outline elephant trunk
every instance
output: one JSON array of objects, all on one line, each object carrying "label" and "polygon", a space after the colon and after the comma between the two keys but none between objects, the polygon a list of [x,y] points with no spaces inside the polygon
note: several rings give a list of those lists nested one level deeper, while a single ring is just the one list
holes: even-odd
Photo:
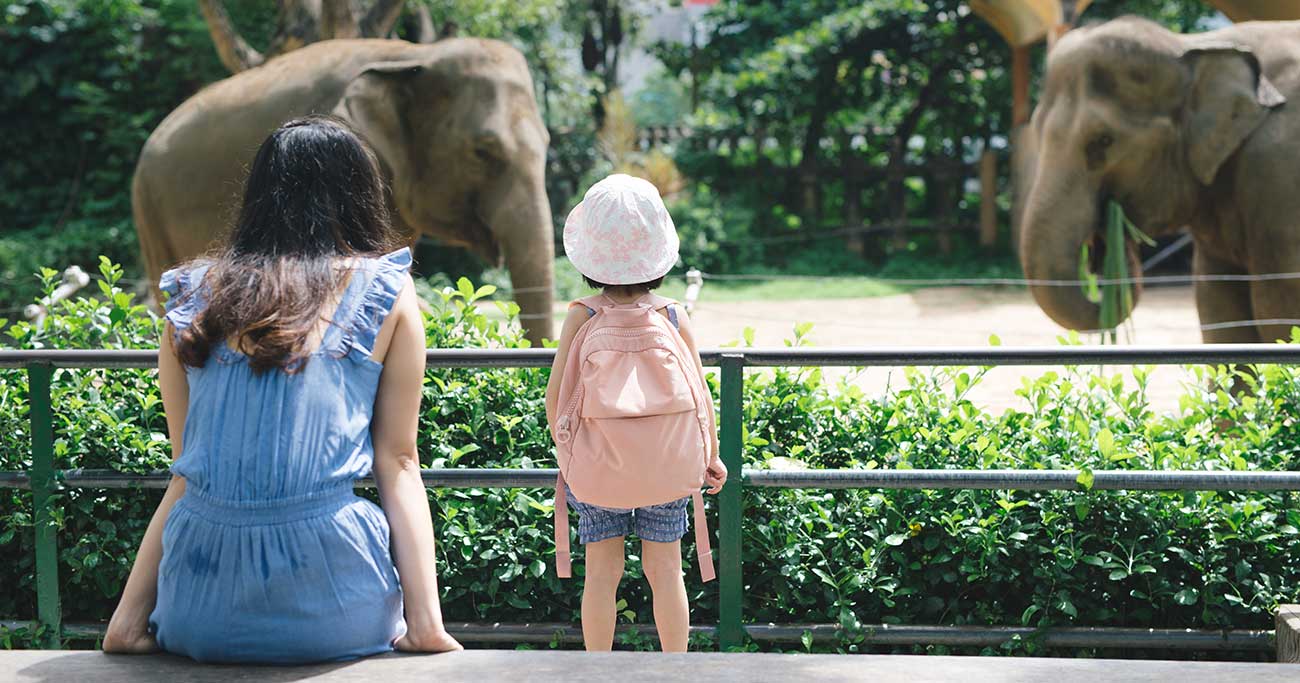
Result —
[{"label": "elephant trunk", "polygon": [[[1021,230],[1020,258],[1026,277],[1032,282],[1028,288],[1039,307],[1056,323],[1071,330],[1096,330],[1102,327],[1100,305],[1089,298],[1082,286],[1073,282],[1080,279],[1080,254],[1085,243],[1089,246],[1090,260],[1085,266],[1099,278],[1106,248],[1104,222],[1106,199],[1096,190],[1069,183],[1054,186],[1040,177],[1028,198]],[[1124,246],[1130,274],[1141,274],[1136,246],[1128,239]],[[1132,304],[1136,305],[1140,287],[1132,289]],[[1121,310],[1117,324],[1127,318],[1131,310]]]},{"label": "elephant trunk", "polygon": [[520,307],[520,319],[529,340],[539,346],[543,338],[554,339],[553,319],[554,230],[546,191],[539,181],[515,183],[509,199],[486,213],[487,222],[501,248],[504,264],[510,273],[515,300]]}]

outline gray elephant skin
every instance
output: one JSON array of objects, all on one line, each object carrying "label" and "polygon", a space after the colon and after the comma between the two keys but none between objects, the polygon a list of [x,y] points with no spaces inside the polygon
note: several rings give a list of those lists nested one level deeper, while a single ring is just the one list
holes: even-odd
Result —
[{"label": "gray elephant skin", "polygon": [[446,244],[467,247],[490,263],[508,267],[529,338],[535,341],[552,336],[553,226],[543,178],[549,136],[538,112],[531,77],[522,54],[502,42],[473,39],[448,39],[427,46],[398,40],[330,40],[306,46],[207,87],[172,112],[150,136],[141,153],[132,186],[135,221],[148,277],[155,283],[166,268],[204,253],[232,222],[248,166],[263,139],[286,120],[314,113],[337,115],[352,124],[372,145],[390,182],[394,223],[412,242],[423,233]]},{"label": "gray elephant skin", "polygon": [[[1042,95],[1031,122],[1036,160],[1021,226],[1020,253],[1026,276],[1032,280],[1078,280],[1081,246],[1090,242],[1093,254],[1100,254],[1107,202],[1116,200],[1136,226],[1151,236],[1166,236],[1186,227],[1194,238],[1194,273],[1207,277],[1300,272],[1300,104],[1300,22],[1248,22],[1208,33],[1179,35],[1145,20],[1126,18],[1066,33],[1049,55]],[[1205,342],[1266,342],[1288,337],[1290,325],[1279,321],[1300,318],[1300,279],[1275,279],[1260,281],[1197,281],[1195,296]],[[1099,328],[1099,310],[1077,286],[1030,286],[1036,302],[1054,321],[1070,329],[1090,330]],[[1129,240],[1130,263],[1136,264],[1136,251]]]}]

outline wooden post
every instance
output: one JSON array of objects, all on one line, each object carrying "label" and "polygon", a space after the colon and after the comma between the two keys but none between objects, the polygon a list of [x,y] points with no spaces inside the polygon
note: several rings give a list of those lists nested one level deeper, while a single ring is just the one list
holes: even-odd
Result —
[{"label": "wooden post", "polygon": [[895,137],[892,142],[892,157],[900,160],[891,167],[887,181],[888,204],[890,213],[889,218],[894,224],[893,245],[900,249],[907,245],[907,211],[904,157],[900,156],[905,153],[905,142]]},{"label": "wooden post", "polygon": [[1300,663],[1300,605],[1279,605],[1275,620],[1276,662],[1281,663],[1291,664]]},{"label": "wooden post", "polygon": [[1050,28],[1047,35],[1047,47],[1049,54],[1061,37],[1071,30],[1072,26],[1068,21],[1065,23],[1057,24]]},{"label": "wooden post", "polygon": [[1030,49],[1027,45],[1012,48],[1013,112],[1013,128],[1028,122],[1030,118],[1029,91],[1030,71]]},{"label": "wooden post", "polygon": [[927,185],[927,193],[934,191],[939,202],[938,215],[940,223],[937,238],[938,245],[941,253],[945,256],[952,255],[952,227],[955,222],[956,206],[960,196],[960,184],[965,179],[946,171],[942,171],[931,176],[926,182],[934,185]]},{"label": "wooden post", "polygon": [[995,153],[986,147],[981,157],[979,174],[981,193],[980,216],[980,231],[979,244],[983,247],[991,247],[996,244],[998,231],[996,202],[997,196],[997,166]]},{"label": "wooden post", "polygon": [[865,254],[865,235],[860,231],[863,226],[862,215],[862,188],[863,164],[852,148],[853,136],[846,132],[840,136],[841,158],[841,175],[844,191],[844,227],[850,231],[845,238],[845,246],[851,252],[861,257]]}]

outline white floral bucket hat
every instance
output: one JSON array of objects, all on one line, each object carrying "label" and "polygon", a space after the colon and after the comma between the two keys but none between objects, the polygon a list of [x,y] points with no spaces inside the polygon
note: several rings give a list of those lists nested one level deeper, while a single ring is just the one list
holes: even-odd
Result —
[{"label": "white floral bucket hat", "polygon": [[614,174],[596,183],[587,191],[583,199],[567,216],[563,234],[563,243],[567,257],[579,272],[594,281],[608,285],[630,285],[652,281],[666,275],[677,262],[679,255],[679,239],[673,222],[655,186],[648,181],[623,174]]}]

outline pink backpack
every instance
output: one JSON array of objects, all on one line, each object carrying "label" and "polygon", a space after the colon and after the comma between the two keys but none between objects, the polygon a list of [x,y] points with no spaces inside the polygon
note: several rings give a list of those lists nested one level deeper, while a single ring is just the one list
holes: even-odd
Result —
[{"label": "pink backpack", "polygon": [[[573,302],[585,306],[593,315],[577,332],[569,350],[552,431],[560,471],[555,492],[556,568],[561,579],[571,576],[566,484],[578,500],[600,507],[631,508],[668,503],[690,495],[693,499],[697,554],[703,581],[713,580],[714,570],[701,492],[707,466],[717,454],[714,447],[716,430],[712,398],[697,368],[697,360],[677,330],[674,301],[648,293],[632,304],[617,304],[602,294]],[[656,312],[667,307],[668,319]]]}]

